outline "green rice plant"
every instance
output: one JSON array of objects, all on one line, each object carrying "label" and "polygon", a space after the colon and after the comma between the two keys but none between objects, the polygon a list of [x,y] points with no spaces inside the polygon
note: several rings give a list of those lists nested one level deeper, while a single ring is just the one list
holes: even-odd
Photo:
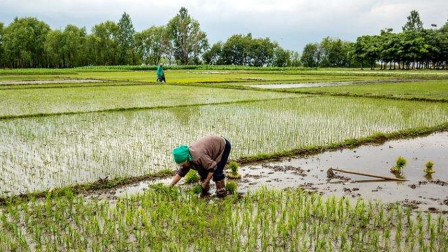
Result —
[{"label": "green rice plant", "polygon": [[[214,105],[196,106],[116,112],[93,113],[0,120],[0,179],[0,196],[12,195],[93,182],[101,178],[133,177],[147,175],[174,166],[171,150],[179,144],[188,144],[204,136],[212,134],[226,136],[232,143],[232,157],[236,160],[251,160],[281,155],[291,155],[298,152],[320,149],[347,144],[355,145],[362,142],[358,139],[373,139],[375,132],[389,133],[397,138],[403,132],[414,134],[441,127],[448,121],[448,103],[429,103],[358,98],[322,97],[313,96],[288,99]],[[404,116],[401,121],[394,120],[397,116]]]},{"label": "green rice plant", "polygon": [[228,173],[228,177],[232,179],[240,179],[241,177],[241,176],[238,172],[239,167],[238,163],[237,163],[233,161],[232,161],[228,163],[228,167],[231,171],[229,175]]},{"label": "green rice plant", "polygon": [[[270,92],[263,92],[248,90],[220,89],[204,87],[172,86],[164,86],[132,85],[126,82],[107,82],[108,86],[90,87],[70,87],[58,88],[45,88],[46,92],[42,92],[40,88],[34,88],[15,90],[2,90],[0,93],[0,100],[10,100],[14,101],[0,107],[0,118],[10,118],[65,114],[76,114],[97,111],[120,111],[166,107],[171,107],[204,104],[214,104],[234,102],[241,102],[287,98],[296,97],[300,97],[300,94],[293,94]],[[90,98],[95,96],[95,100]]]},{"label": "green rice plant", "polygon": [[195,183],[199,181],[199,176],[196,170],[190,169],[190,171],[185,175],[184,180],[186,184],[188,184]]},{"label": "green rice plant", "polygon": [[448,101],[448,82],[445,78],[441,80],[431,80],[394,83],[395,81],[390,82],[363,84],[337,85],[322,87],[313,87],[288,89],[289,92],[325,94],[333,94],[353,96],[382,97],[404,99],[427,100]]},{"label": "green rice plant", "polygon": [[231,194],[235,194],[237,192],[238,184],[237,182],[233,181],[227,181],[226,184],[226,190]]},{"label": "green rice plant", "polygon": [[400,156],[399,156],[396,161],[396,165],[395,166],[391,168],[391,172],[397,175],[401,175],[404,167],[406,166],[407,162],[407,161],[404,157]]},{"label": "green rice plant", "polygon": [[202,192],[202,188],[201,185],[196,185],[192,187],[191,190],[194,194],[200,194]]},{"label": "green rice plant", "polygon": [[432,161],[428,161],[425,165],[425,167],[424,172],[428,175],[433,174],[431,173],[435,173],[434,168],[433,170],[434,164]]}]

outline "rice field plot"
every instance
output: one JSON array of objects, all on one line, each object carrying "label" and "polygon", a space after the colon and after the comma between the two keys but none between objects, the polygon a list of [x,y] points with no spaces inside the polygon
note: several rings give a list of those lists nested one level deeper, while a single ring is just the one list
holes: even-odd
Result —
[{"label": "rice field plot", "polygon": [[78,113],[95,111],[132,109],[202,104],[235,102],[285,98],[303,96],[299,94],[289,94],[270,92],[252,91],[248,90],[244,91],[239,90],[181,86],[165,85],[127,86],[117,86],[113,86],[95,87],[54,88],[42,89],[16,89],[0,90],[0,118],[5,118],[54,114],[61,113]]},{"label": "rice field plot", "polygon": [[414,82],[392,83],[368,84],[361,84],[342,86],[312,87],[294,89],[288,90],[296,92],[328,94],[349,95],[362,96],[385,97],[416,99],[441,100],[448,101],[448,80],[427,80],[429,81]]},{"label": "rice field plot", "polygon": [[[210,83],[237,82],[237,83],[252,82],[281,81],[307,81],[305,82],[332,80],[361,80],[374,78],[376,79],[387,78],[389,77],[351,76],[339,75],[335,74],[329,75],[312,75],[297,73],[292,73],[286,74],[282,72],[245,71],[209,71],[187,70],[166,70],[165,74],[168,83],[182,84],[199,83],[205,84]],[[147,82],[151,83],[156,81],[156,76],[155,71],[134,71],[112,72],[78,72],[76,76],[79,78],[88,78],[121,81],[132,81]]]},{"label": "rice field plot", "polygon": [[411,208],[404,208],[399,204],[386,206],[378,202],[370,202],[360,199],[354,203],[348,198],[326,197],[297,190],[278,191],[262,189],[238,198],[238,194],[219,201],[202,199],[190,192],[171,189],[156,185],[139,195],[118,199],[114,205],[107,201],[87,201],[82,197],[71,195],[69,191],[66,197],[54,197],[48,196],[46,200],[10,205],[0,211],[0,251],[67,251],[75,248],[90,251],[347,251],[446,251],[448,247],[448,230],[445,217],[420,212],[413,216]]},{"label": "rice field plot", "polygon": [[[71,79],[75,78],[75,75],[71,74],[70,73],[70,77],[68,73],[66,74],[62,74],[42,75],[28,75],[24,74],[18,75],[1,75],[0,73],[0,82],[20,81],[41,80],[53,80],[51,81],[58,80],[62,80]],[[0,84],[2,87],[3,85],[4,84]]]},{"label": "rice field plot", "polygon": [[436,126],[448,122],[448,104],[441,103],[342,97],[302,97],[288,99],[229,104],[182,107],[120,112],[94,113],[4,120],[0,121],[0,195],[23,193],[93,181],[103,178],[126,177],[144,175],[164,169],[174,169],[171,153],[173,147],[182,144],[188,144],[203,136],[211,134],[223,135],[233,143],[232,159],[256,155],[276,153],[309,146],[323,146],[354,138],[369,136],[377,132],[392,132],[405,129]]}]

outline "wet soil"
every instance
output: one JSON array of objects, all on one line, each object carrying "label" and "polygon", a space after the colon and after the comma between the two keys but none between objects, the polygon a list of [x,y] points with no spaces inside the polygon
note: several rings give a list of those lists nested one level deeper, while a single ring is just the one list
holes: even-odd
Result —
[{"label": "wet soil", "polygon": [[0,85],[17,85],[36,84],[45,84],[64,83],[87,83],[106,82],[102,80],[84,79],[64,79],[62,80],[34,80],[14,81],[0,81]]},{"label": "wet soil", "polygon": [[[448,132],[442,132],[419,138],[391,141],[378,145],[368,145],[355,148],[328,152],[306,157],[287,158],[280,161],[259,163],[240,167],[239,171],[242,176],[238,181],[238,192],[243,193],[263,187],[282,189],[299,187],[309,191],[318,192],[325,195],[333,195],[350,197],[355,200],[360,197],[369,200],[376,200],[386,203],[400,203],[418,210],[436,212],[448,214]],[[402,176],[409,181],[402,182],[387,181],[361,176],[336,172],[333,178],[327,178],[327,169],[332,168],[346,169],[385,176],[394,177],[390,170],[399,155],[407,158],[407,165],[404,169]],[[144,191],[150,183],[169,183],[171,178],[158,180],[144,181],[109,191],[97,192],[89,196],[112,199],[122,196],[135,194]],[[424,167],[427,161],[433,161],[435,172],[431,177],[425,176]],[[212,185],[212,193],[215,186]]]},{"label": "wet soil", "polygon": [[375,80],[357,81],[335,82],[322,82],[306,83],[302,83],[280,84],[272,84],[250,85],[250,87],[265,89],[283,89],[296,88],[319,87],[343,86],[349,85],[360,84],[373,84],[378,83],[376,84],[385,83],[391,83],[410,82],[414,82],[419,80],[400,80],[396,79],[394,80]]}]

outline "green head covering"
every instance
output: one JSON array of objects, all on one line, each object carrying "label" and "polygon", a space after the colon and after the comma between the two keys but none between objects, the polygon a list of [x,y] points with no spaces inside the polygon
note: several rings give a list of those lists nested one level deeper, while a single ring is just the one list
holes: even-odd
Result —
[{"label": "green head covering", "polygon": [[179,164],[184,162],[188,160],[188,161],[192,161],[193,159],[189,151],[189,147],[185,145],[181,145],[173,150],[173,156],[176,163]]}]

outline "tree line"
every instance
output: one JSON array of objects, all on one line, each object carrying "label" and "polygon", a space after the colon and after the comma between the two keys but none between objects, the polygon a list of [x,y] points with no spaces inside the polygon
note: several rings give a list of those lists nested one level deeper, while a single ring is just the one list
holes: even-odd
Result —
[{"label": "tree line", "polygon": [[217,65],[273,66],[281,67],[292,66],[319,67],[368,67],[373,68],[379,65],[381,69],[418,69],[423,68],[446,69],[448,58],[448,22],[438,29],[435,24],[428,29],[423,28],[423,24],[417,11],[412,11],[401,31],[395,34],[391,28],[384,29],[377,35],[366,35],[358,37],[355,42],[344,41],[338,38],[324,37],[320,43],[307,43],[301,55],[297,52],[284,49],[276,42],[268,38],[254,38],[250,33],[246,35],[235,34],[223,42],[218,42],[210,46],[205,32],[201,30],[199,22],[190,15],[187,9],[182,7],[178,13],[164,26],[154,26],[137,33],[129,15],[124,12],[118,23],[108,21],[95,25],[89,35],[85,29],[69,24],[62,30],[52,30],[48,24],[33,17],[17,18],[6,27],[0,21],[0,67],[20,68],[31,67],[42,67],[61,68],[94,65],[154,65],[160,62],[182,65],[196,65],[200,64]]},{"label": "tree line", "polygon": [[[140,32],[136,32],[129,15],[124,12],[118,23],[108,21],[95,25],[89,35],[85,28],[81,28],[74,25],[68,25],[62,30],[52,30],[49,25],[44,22],[32,17],[16,18],[6,27],[0,22],[0,67],[21,68],[32,67],[42,67],[61,68],[94,65],[137,65],[141,64],[154,65],[162,61],[172,64],[186,65],[193,64],[237,64],[255,66],[287,66],[291,64],[290,58],[291,52],[283,49],[276,43],[267,39],[252,39],[250,35],[243,37],[244,46],[236,43],[240,35],[233,36],[218,50],[226,53],[216,58],[216,53],[220,43],[209,48],[206,32],[202,31],[199,22],[191,16],[186,8],[182,8],[165,26],[153,26]],[[237,50],[241,46],[241,51]]]},{"label": "tree line", "polygon": [[389,28],[382,30],[379,35],[366,35],[358,37],[356,42],[349,42],[339,39],[325,38],[319,43],[310,43],[305,46],[301,58],[301,63],[307,67],[362,67],[367,66],[373,69],[378,65],[382,69],[420,69],[424,68],[441,69],[447,69],[448,53],[448,20],[439,30],[434,23],[429,29],[423,28],[423,23],[418,12],[414,10],[408,15],[407,21],[400,32],[394,34],[393,29]]}]

